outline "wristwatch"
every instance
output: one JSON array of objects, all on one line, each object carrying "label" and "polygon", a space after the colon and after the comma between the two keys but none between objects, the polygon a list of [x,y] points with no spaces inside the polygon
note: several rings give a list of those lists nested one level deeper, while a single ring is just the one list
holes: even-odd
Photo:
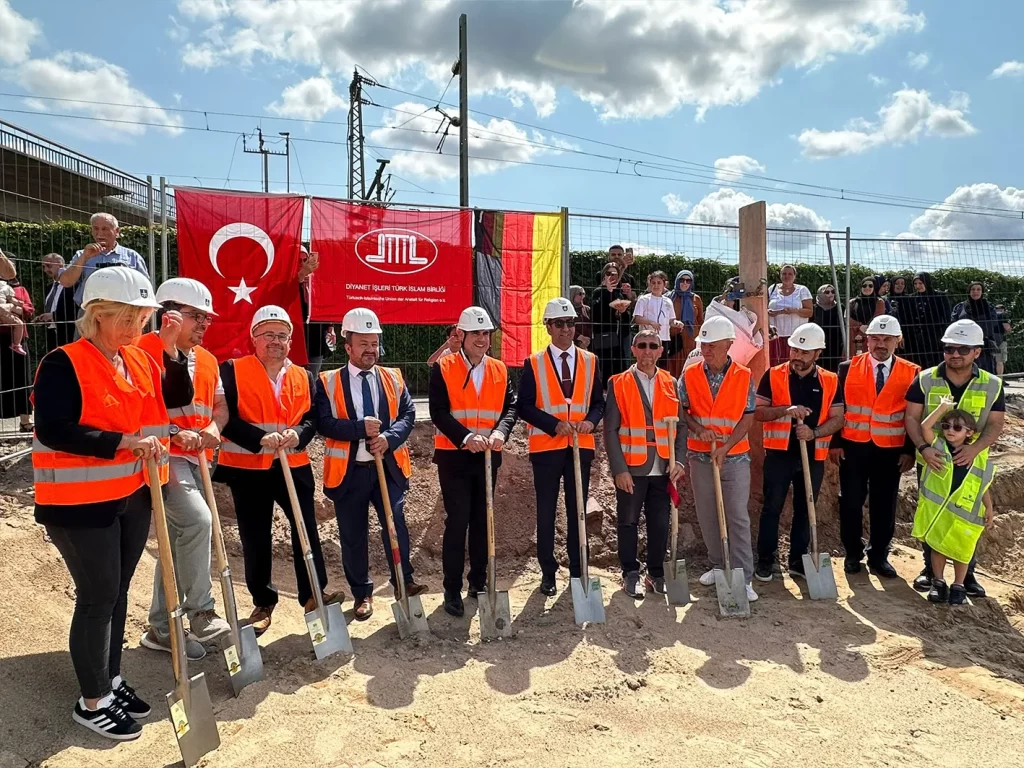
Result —
[{"label": "wristwatch", "polygon": [[923,443],[918,446],[916,450],[920,453],[925,449],[932,447],[926,443]]},{"label": "wristwatch", "polygon": [[180,432],[180,427],[172,423],[169,427],[169,435],[172,437],[176,435]]}]

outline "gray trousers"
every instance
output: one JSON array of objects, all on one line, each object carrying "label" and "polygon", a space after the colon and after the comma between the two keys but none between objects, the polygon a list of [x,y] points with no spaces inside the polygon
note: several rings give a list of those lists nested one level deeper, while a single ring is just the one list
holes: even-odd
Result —
[{"label": "gray trousers", "polygon": [[[165,507],[175,572],[184,610],[191,619],[197,612],[214,609],[211,578],[211,543],[212,517],[204,495],[198,467],[179,457],[171,457],[169,464],[169,480],[165,487]],[[161,578],[162,570],[158,561],[155,572],[153,596],[149,617],[150,626],[161,636],[169,635],[169,621]]]},{"label": "gray trousers", "polygon": [[[724,462],[720,473],[730,552],[731,566],[742,568],[748,583],[752,578],[754,567],[748,505],[750,488],[750,462]],[[720,568],[724,565],[717,511],[717,505],[712,466],[710,462],[703,462],[692,458],[687,462],[695,500],[696,513],[713,568]]]}]

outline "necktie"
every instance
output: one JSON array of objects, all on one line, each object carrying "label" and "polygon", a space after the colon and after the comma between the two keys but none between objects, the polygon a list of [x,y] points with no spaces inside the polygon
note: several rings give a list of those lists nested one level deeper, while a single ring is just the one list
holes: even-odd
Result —
[{"label": "necktie", "polygon": [[372,394],[369,376],[370,376],[370,371],[364,371],[359,374],[362,380],[363,418],[372,417],[376,416],[373,404]]},{"label": "necktie", "polygon": [[564,397],[568,399],[572,397],[572,377],[568,362],[569,353],[566,351],[561,352],[561,387]]},{"label": "necktie", "polygon": [[875,384],[876,390],[876,394],[880,393],[883,387],[885,382],[884,375],[885,366],[882,362],[877,365],[877,371]]}]

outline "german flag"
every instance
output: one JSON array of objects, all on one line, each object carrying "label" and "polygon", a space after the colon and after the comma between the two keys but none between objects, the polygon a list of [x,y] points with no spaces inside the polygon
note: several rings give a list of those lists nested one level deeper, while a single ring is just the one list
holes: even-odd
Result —
[{"label": "german flag", "polygon": [[479,211],[476,223],[476,281],[478,293],[478,304],[487,310],[500,328],[500,358],[511,367],[520,367],[525,359],[548,344],[549,338],[541,318],[547,301],[562,295],[562,259],[563,219],[561,213],[527,213],[492,211]]}]

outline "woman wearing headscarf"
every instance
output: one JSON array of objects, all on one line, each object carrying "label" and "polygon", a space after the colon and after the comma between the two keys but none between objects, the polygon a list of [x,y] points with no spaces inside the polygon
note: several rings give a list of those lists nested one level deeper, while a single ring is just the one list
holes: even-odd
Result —
[{"label": "woman wearing headscarf", "polygon": [[891,309],[890,300],[888,296],[891,287],[889,279],[883,275],[874,275],[872,279],[874,283],[875,291],[875,295],[884,302],[883,314],[889,314]]},{"label": "woman wearing headscarf", "polygon": [[885,302],[876,295],[876,277],[867,277],[862,280],[860,294],[850,300],[848,308],[849,328],[849,353],[850,359],[866,349],[866,335],[867,327],[875,316],[885,313]]},{"label": "woman wearing headscarf", "polygon": [[996,362],[994,353],[998,351],[998,342],[1001,337],[1001,323],[996,310],[984,296],[984,287],[981,282],[975,281],[970,284],[968,290],[968,298],[954,307],[951,320],[970,319],[977,323],[982,329],[984,333],[985,345],[982,355],[978,358],[978,366],[991,373],[995,373]]},{"label": "woman wearing headscarf", "polygon": [[920,272],[914,275],[913,284],[914,291],[909,298],[900,302],[900,320],[905,339],[908,343],[908,359],[923,368],[929,368],[937,365],[943,361],[941,337],[949,324],[952,313],[949,300],[945,293],[938,292],[934,289],[930,273]]},{"label": "woman wearing headscarf", "polygon": [[895,317],[899,318],[900,304],[909,298],[907,291],[907,277],[900,275],[895,275],[889,278],[890,287],[889,294],[887,299],[888,303],[887,313]]},{"label": "woman wearing headscarf", "polygon": [[672,302],[676,319],[682,324],[673,326],[670,330],[671,337],[668,355],[668,369],[674,378],[680,377],[687,356],[695,347],[695,339],[704,320],[704,306],[700,297],[696,294],[693,273],[689,270],[680,270],[675,277],[674,288],[668,295]]},{"label": "woman wearing headscarf", "polygon": [[830,284],[826,284],[817,289],[813,318],[813,322],[818,325],[824,330],[826,346],[817,364],[832,372],[837,372],[839,364],[843,359],[843,337],[841,325],[842,321],[835,287]]},{"label": "woman wearing headscarf", "polygon": [[620,286],[621,270],[616,262],[608,262],[602,270],[602,285],[593,292],[591,303],[591,318],[594,335],[589,349],[597,355],[602,375],[602,385],[606,387],[609,377],[621,373],[626,368],[623,350],[623,340],[628,334],[631,322],[631,316],[629,311],[630,301]]}]

